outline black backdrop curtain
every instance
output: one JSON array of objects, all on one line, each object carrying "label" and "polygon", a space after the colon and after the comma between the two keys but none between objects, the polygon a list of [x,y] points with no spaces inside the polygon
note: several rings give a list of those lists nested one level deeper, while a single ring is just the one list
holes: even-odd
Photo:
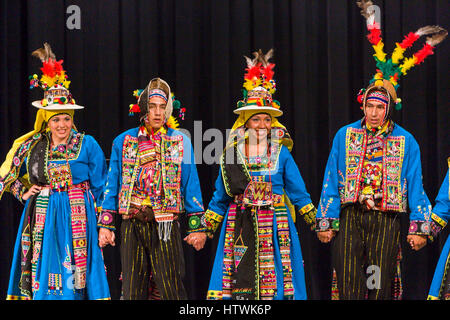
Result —
[{"label": "black backdrop curtain", "polygon": [[[36,112],[30,101],[42,98],[42,92],[29,90],[28,76],[39,72],[40,62],[29,55],[46,41],[50,43],[58,59],[62,59],[71,81],[71,91],[78,103],[87,107],[75,114],[75,122],[79,130],[94,136],[109,158],[113,138],[127,129],[137,125],[137,119],[128,116],[128,105],[135,102],[132,90],[144,87],[152,77],[159,76],[167,80],[187,110],[182,126],[192,133],[192,140],[202,141],[201,135],[194,136],[194,121],[201,121],[202,129],[217,128],[223,132],[233,124],[236,116],[231,112],[242,97],[241,89],[245,65],[244,56],[260,48],[265,51],[273,47],[277,88],[274,98],[280,101],[284,113],[281,120],[294,138],[293,153],[314,203],[318,203],[325,167],[333,136],[339,128],[362,117],[355,97],[359,89],[367,85],[375,70],[373,51],[366,38],[365,23],[354,1],[334,0],[234,0],[230,1],[146,0],[55,1],[51,0],[8,1],[2,0],[0,18],[1,53],[0,58],[0,155],[3,160],[14,139],[32,129]],[[403,110],[394,112],[394,120],[413,134],[420,145],[425,190],[433,204],[446,170],[446,159],[449,155],[448,102],[450,98],[448,63],[450,42],[447,38],[425,63],[413,69],[401,80],[399,94],[403,102]],[[450,2],[446,0],[379,0],[374,3],[380,6],[386,53],[392,52],[396,41],[400,42],[407,33],[429,24],[450,28]],[[405,299],[422,299],[426,297],[440,251],[447,235],[449,231],[419,252],[412,252],[403,240],[403,279]],[[330,246],[321,244],[300,220],[297,224],[303,252],[309,299],[330,299]],[[22,208],[8,193],[0,202],[0,297],[5,298],[14,244]],[[204,299],[217,243],[214,238],[199,252],[185,246],[187,266],[186,286],[191,299]],[[120,263],[118,246],[104,250],[112,296],[116,300],[120,295]],[[203,162],[198,165],[204,204],[209,204],[219,165],[208,165]],[[69,30],[65,22],[72,15],[65,10],[71,5],[78,5],[81,13],[81,29]],[[407,230],[407,217],[403,221],[403,239]],[[420,48],[418,44],[409,52],[408,56]]]}]

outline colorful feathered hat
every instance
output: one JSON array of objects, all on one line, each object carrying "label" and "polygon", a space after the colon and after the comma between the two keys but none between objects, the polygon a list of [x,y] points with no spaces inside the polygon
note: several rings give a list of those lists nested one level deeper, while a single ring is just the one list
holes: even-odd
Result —
[{"label": "colorful feathered hat", "polygon": [[[176,130],[179,126],[178,120],[172,115],[174,109],[178,111],[178,116],[181,120],[185,120],[184,119],[186,108],[181,105],[180,101],[176,99],[174,93],[172,92],[168,83],[160,78],[153,78],[149,83],[145,89],[137,89],[133,91],[133,95],[138,101],[134,104],[129,104],[129,115],[131,116],[136,114],[140,114],[141,118],[147,114],[148,110],[148,102],[150,95],[151,88],[152,83],[158,83],[167,88],[168,94],[166,109],[165,114],[167,128],[168,127]],[[159,85],[156,85],[155,89],[158,90]]]},{"label": "colorful feathered hat", "polygon": [[[367,89],[361,89],[358,95],[358,101],[364,105],[368,94],[371,88],[384,88],[389,94],[395,104],[395,109],[401,110],[401,99],[397,97],[396,91],[399,86],[399,81],[402,76],[406,75],[411,68],[420,64],[424,61],[427,56],[434,54],[433,50],[435,46],[444,40],[448,33],[445,29],[439,26],[427,26],[420,28],[415,32],[410,32],[401,43],[396,43],[396,47],[393,52],[390,59],[386,59],[386,53],[383,51],[384,45],[381,35],[381,29],[380,22],[376,20],[376,16],[372,1],[368,0],[357,1],[357,5],[361,8],[361,13],[366,19],[366,23],[369,33],[367,37],[375,51],[374,58],[376,62],[377,70]],[[426,41],[422,48],[410,57],[404,57],[404,52],[414,44],[418,39],[427,34]]]},{"label": "colorful feathered hat", "polygon": [[40,109],[53,110],[84,109],[84,107],[76,104],[75,100],[69,90],[70,80],[69,82],[67,74],[62,65],[63,60],[57,61],[55,55],[52,51],[50,46],[48,43],[44,43],[44,47],[36,50],[31,54],[40,59],[43,64],[41,78],[36,74],[29,77],[30,83],[30,89],[40,87],[44,92],[44,97],[40,100],[32,102],[32,105]]},{"label": "colorful feathered hat", "polygon": [[253,60],[245,56],[247,64],[246,72],[244,76],[243,91],[243,100],[238,101],[237,105],[237,109],[234,110],[234,113],[239,114],[243,111],[250,110],[258,110],[262,112],[268,112],[276,117],[282,115],[283,113],[280,109],[280,104],[277,100],[271,99],[276,90],[276,83],[273,77],[275,64],[269,62],[269,60],[273,55],[273,49],[271,49],[264,55],[261,50],[253,53],[254,57]]}]

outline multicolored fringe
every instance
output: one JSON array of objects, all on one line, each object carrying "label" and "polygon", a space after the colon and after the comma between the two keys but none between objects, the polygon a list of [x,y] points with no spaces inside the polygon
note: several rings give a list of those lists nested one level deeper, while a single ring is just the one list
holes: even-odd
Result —
[{"label": "multicolored fringe", "polygon": [[254,210],[257,217],[257,224],[258,232],[257,236],[258,246],[258,252],[257,256],[259,267],[259,293],[256,294],[262,300],[272,300],[275,294],[277,286],[274,261],[273,242],[273,219],[274,211],[270,209],[268,210],[258,210],[257,207],[253,207]]},{"label": "multicolored fringe", "polygon": [[[275,213],[277,226],[276,228],[280,251],[283,274],[283,295],[285,299],[292,299],[294,295],[294,289],[292,281],[292,270],[290,254],[290,239],[288,219],[288,214],[284,202],[275,201],[274,208],[262,210],[256,207],[252,208],[257,222],[257,246],[256,261],[257,267],[256,284],[258,291],[256,294],[257,299],[266,300],[273,299],[276,294],[277,286],[274,260],[273,225],[273,218]],[[229,209],[225,232],[224,246],[222,294],[215,292],[208,292],[208,299],[215,299],[220,298],[231,299],[233,290],[232,277],[235,269],[234,242],[236,211],[240,209],[237,203],[232,203]]]},{"label": "multicolored fringe", "polygon": [[61,274],[49,273],[48,278],[48,294],[52,293],[54,294],[58,294],[62,295],[62,288],[63,290],[62,283],[62,276]]},{"label": "multicolored fringe", "polygon": [[237,207],[236,203],[232,203],[229,208],[227,222],[225,232],[224,246],[223,269],[223,279],[222,298],[231,299],[232,293],[232,283],[231,279],[234,271],[234,243],[235,223]]},{"label": "multicolored fringe", "polygon": [[69,189],[68,192],[69,200],[71,208],[71,219],[72,229],[73,245],[75,264],[75,272],[74,276],[76,289],[81,289],[85,288],[86,284],[87,256],[86,222],[87,224],[85,201],[82,186],[77,185]]},{"label": "multicolored fringe", "polygon": [[331,290],[331,300],[339,300],[339,292],[337,282],[337,276],[336,271],[333,267],[332,279]]},{"label": "multicolored fringe", "polygon": [[33,249],[33,253],[31,263],[32,274],[31,278],[32,282],[32,287],[33,295],[39,288],[39,283],[36,279],[36,274],[37,264],[40,258],[44,231],[45,221],[49,200],[50,189],[43,189],[37,197],[36,202],[36,219],[34,227],[32,234],[33,234],[33,243],[32,245]]},{"label": "multicolored fringe", "polygon": [[401,264],[402,256],[401,247],[399,247],[399,251],[397,257],[396,266],[396,270],[393,282],[392,292],[392,296],[393,300],[400,300],[402,299],[403,291],[401,275]]},{"label": "multicolored fringe", "polygon": [[290,300],[288,299],[293,299],[294,293],[294,289],[292,281],[292,269],[290,255],[290,234],[288,220],[288,213],[283,202],[278,203],[274,204],[277,226],[278,240],[280,249],[281,259],[283,270],[283,278],[284,298]]}]

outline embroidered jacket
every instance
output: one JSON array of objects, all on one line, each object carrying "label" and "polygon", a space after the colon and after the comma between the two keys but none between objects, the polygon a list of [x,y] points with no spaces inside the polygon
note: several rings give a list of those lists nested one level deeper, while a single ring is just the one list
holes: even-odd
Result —
[{"label": "embroidered jacket", "polygon": [[[383,146],[382,159],[382,183],[381,187],[382,197],[380,204],[380,211],[407,212],[408,206],[411,211],[410,216],[410,234],[430,235],[431,204],[423,188],[419,146],[413,136],[397,124],[394,124],[393,130],[386,138]],[[365,153],[367,147],[368,135],[366,129],[361,127],[361,121],[359,120],[342,128],[336,133],[326,167],[323,183],[323,187],[316,217],[316,229],[321,231],[329,229],[339,230],[339,219],[341,207],[350,204],[357,202],[361,191],[361,178]]]},{"label": "embroidered jacket", "polygon": [[[280,144],[274,148],[270,161],[273,163],[273,168],[269,170],[266,166],[258,166],[246,165],[245,171],[251,181],[256,181],[271,182],[273,194],[282,197],[285,192],[294,208],[305,221],[308,224],[314,226],[316,209],[312,203],[311,199],[299,170],[288,148]],[[220,224],[228,212],[230,204],[235,200],[232,195],[231,186],[227,177],[224,173],[223,161],[221,161],[221,166],[218,177],[215,184],[215,191],[205,214],[207,232],[210,237],[214,234]],[[243,159],[244,156],[239,150],[237,156]],[[242,159],[240,163],[245,163]],[[283,197],[283,203],[286,198]]]},{"label": "embroidered jacket", "polygon": [[[201,222],[204,210],[200,185],[195,162],[193,149],[189,138],[179,131],[168,128],[167,133],[161,136],[161,163],[162,187],[164,194],[161,201],[162,210],[176,215],[186,211],[189,218],[189,225],[188,232],[204,231],[205,229]],[[119,135],[113,142],[110,163],[101,215],[98,222],[99,227],[115,230],[115,220],[116,214],[128,214],[132,194],[139,168],[138,128],[133,128]]]},{"label": "embroidered jacket", "polygon": [[[72,130],[71,135],[67,144],[67,151],[64,147],[61,152],[55,151],[52,156],[53,162],[57,161],[66,162],[66,156],[70,166],[70,179],[72,184],[79,184],[85,181],[89,181],[91,191],[97,203],[100,204],[103,198],[103,192],[104,182],[106,175],[106,164],[103,152],[97,142],[92,136]],[[45,134],[39,133],[24,142],[15,153],[10,171],[4,177],[0,177],[0,199],[6,190],[16,197],[19,201],[23,203],[22,196],[32,184],[29,179],[31,169],[28,161],[30,153],[40,140],[45,139],[49,139]],[[48,151],[44,151],[44,160],[45,166],[44,171],[49,184],[57,182],[52,180],[47,172],[48,170],[53,171],[57,170],[49,161],[49,156]],[[60,175],[56,174],[55,179]]]},{"label": "embroidered jacket", "polygon": [[450,218],[450,187],[449,183],[450,173],[450,157],[447,161],[448,161],[449,171],[448,169],[444,180],[440,188],[437,196],[435,200],[435,205],[433,209],[432,216],[433,224],[432,222],[431,229],[432,235],[435,236],[445,227],[447,223]]}]

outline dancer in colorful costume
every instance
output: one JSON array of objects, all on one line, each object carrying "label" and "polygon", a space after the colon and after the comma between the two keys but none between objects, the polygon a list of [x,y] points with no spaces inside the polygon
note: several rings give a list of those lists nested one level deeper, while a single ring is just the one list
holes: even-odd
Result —
[{"label": "dancer in colorful costume", "polygon": [[[323,186],[316,219],[316,230],[320,241],[327,243],[334,237],[332,247],[334,274],[332,299],[400,299],[402,292],[399,261],[401,256],[400,249],[400,221],[398,215],[411,210],[408,242],[414,250],[420,250],[425,244],[434,223],[429,200],[423,189],[419,146],[413,136],[391,120],[392,109],[401,109],[401,101],[397,96],[398,80],[413,66],[421,63],[446,36],[447,32],[439,26],[427,26],[407,35],[403,41],[397,44],[391,58],[387,60],[384,52],[379,21],[376,21],[371,1],[358,1],[362,14],[367,20],[368,38],[374,49],[377,71],[367,88],[360,91],[358,98],[364,112],[364,118],[342,128],[336,133],[325,171]],[[429,35],[424,46],[410,58],[406,58],[402,62],[404,51],[423,35]]]},{"label": "dancer in colorful costume", "polygon": [[102,254],[98,243],[96,205],[102,201],[104,184],[106,179],[106,164],[104,155],[100,147],[93,137],[77,131],[73,121],[74,117],[74,110],[85,108],[76,104],[68,89],[70,82],[62,65],[63,61],[57,61],[49,45],[45,42],[44,47],[32,53],[43,62],[42,75],[40,79],[36,74],[30,77],[30,88],[39,87],[44,90],[44,99],[32,103],[38,110],[33,130],[16,140],[0,170],[0,198],[5,191],[9,191],[25,205],[15,245],[7,298],[12,300],[47,299],[51,300],[110,299],[110,294]]},{"label": "dancer in colorful costume", "polygon": [[290,152],[293,146],[293,142],[287,130],[277,119],[282,113],[279,102],[272,99],[276,86],[273,78],[275,65],[269,62],[273,50],[264,55],[260,50],[254,53],[254,59],[246,58],[248,66],[244,84],[244,99],[236,104],[238,108],[233,112],[239,115],[232,129],[225,149],[220,159],[220,170],[215,185],[215,191],[205,214],[205,221],[208,235],[211,237],[222,222],[207,298],[211,299],[246,299],[250,300],[289,299],[307,299],[301,249],[297,231],[291,216],[297,213],[313,227],[316,210],[312,203],[299,170]]},{"label": "dancer in colorful costume", "polygon": [[[151,79],[146,89],[134,92],[139,102],[130,106],[130,114],[140,113],[140,126],[126,131],[113,140],[110,164],[101,216],[98,221],[100,246],[115,245],[115,233],[117,220],[121,219],[120,231],[121,241],[120,245],[122,268],[122,292],[124,300],[162,299],[167,300],[188,299],[183,283],[185,269],[178,217],[183,212],[187,213],[189,225],[186,241],[192,242],[193,233],[206,230],[200,220],[204,213],[201,191],[192,147],[189,138],[177,129],[178,122],[172,115],[173,108],[179,108],[181,117],[183,110],[175,99],[167,82],[159,78]],[[198,250],[202,248],[207,236],[203,233],[196,234],[194,247]]]}]

